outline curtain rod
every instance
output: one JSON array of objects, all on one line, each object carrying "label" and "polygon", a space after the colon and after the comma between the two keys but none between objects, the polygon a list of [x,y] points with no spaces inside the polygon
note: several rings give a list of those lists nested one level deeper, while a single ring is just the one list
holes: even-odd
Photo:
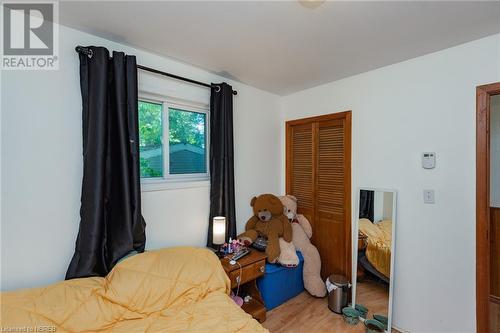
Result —
[{"label": "curtain rod", "polygon": [[[162,71],[156,69],[141,65],[137,65],[137,68],[146,71],[156,74],[162,75],[165,76],[178,80],[184,81],[193,84],[210,88],[213,85],[198,81],[188,78],[177,75]],[[90,57],[92,57],[92,50],[88,48],[81,46],[77,46],[75,49],[77,53],[81,53],[86,55]],[[233,95],[237,95],[237,91],[234,90],[232,91]]]}]

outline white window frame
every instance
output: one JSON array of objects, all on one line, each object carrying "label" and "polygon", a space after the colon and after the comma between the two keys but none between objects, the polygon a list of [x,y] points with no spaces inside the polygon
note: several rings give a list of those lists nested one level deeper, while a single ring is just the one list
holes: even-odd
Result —
[{"label": "white window frame", "polygon": [[[162,104],[162,136],[161,140],[162,144],[163,160],[163,177],[141,177],[141,187],[142,191],[154,191],[179,188],[200,187],[208,187],[210,175],[209,172],[209,140],[210,120],[209,105],[180,99],[173,97],[159,95],[140,91],[138,100],[158,104]],[[205,114],[205,127],[206,173],[184,174],[170,174],[169,161],[169,108]]]}]

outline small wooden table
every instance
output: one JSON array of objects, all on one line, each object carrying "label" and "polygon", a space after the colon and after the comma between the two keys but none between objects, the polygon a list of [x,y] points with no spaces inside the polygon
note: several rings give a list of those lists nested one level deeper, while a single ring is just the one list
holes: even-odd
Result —
[{"label": "small wooden table", "polygon": [[243,303],[242,308],[245,312],[249,313],[255,319],[262,323],[266,318],[266,310],[260,292],[257,287],[256,280],[259,277],[264,275],[265,271],[265,265],[267,256],[263,253],[252,249],[251,253],[238,260],[237,264],[233,265],[229,265],[230,257],[221,258],[221,263],[231,282],[231,288],[234,289],[238,287],[238,280],[240,283],[239,294],[242,298],[249,294],[252,298],[248,303]]}]

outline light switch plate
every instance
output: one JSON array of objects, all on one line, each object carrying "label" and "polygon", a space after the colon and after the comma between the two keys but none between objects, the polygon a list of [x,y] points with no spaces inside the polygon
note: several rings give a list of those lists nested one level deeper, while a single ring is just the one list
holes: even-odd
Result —
[{"label": "light switch plate", "polygon": [[424,203],[429,204],[434,204],[435,202],[435,194],[434,190],[427,189],[423,191],[424,199]]}]

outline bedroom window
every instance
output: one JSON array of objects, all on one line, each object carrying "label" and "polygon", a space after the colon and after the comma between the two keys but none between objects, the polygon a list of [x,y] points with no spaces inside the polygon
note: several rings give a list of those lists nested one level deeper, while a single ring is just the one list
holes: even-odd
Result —
[{"label": "bedroom window", "polygon": [[156,103],[139,100],[139,139],[140,161],[140,173],[142,178],[152,178],[163,177],[163,166],[162,127],[162,113],[163,105],[160,103]]},{"label": "bedroom window", "polygon": [[207,150],[208,136],[208,109],[198,105],[190,105],[184,102],[182,104],[169,101],[159,101],[152,99],[141,98],[138,105],[139,113],[140,171],[143,184],[153,183],[162,183],[191,180],[208,180],[208,154]]},{"label": "bedroom window", "polygon": [[206,174],[207,170],[206,149],[206,113],[195,112],[174,108],[169,108],[169,169],[171,175],[178,174]]}]

